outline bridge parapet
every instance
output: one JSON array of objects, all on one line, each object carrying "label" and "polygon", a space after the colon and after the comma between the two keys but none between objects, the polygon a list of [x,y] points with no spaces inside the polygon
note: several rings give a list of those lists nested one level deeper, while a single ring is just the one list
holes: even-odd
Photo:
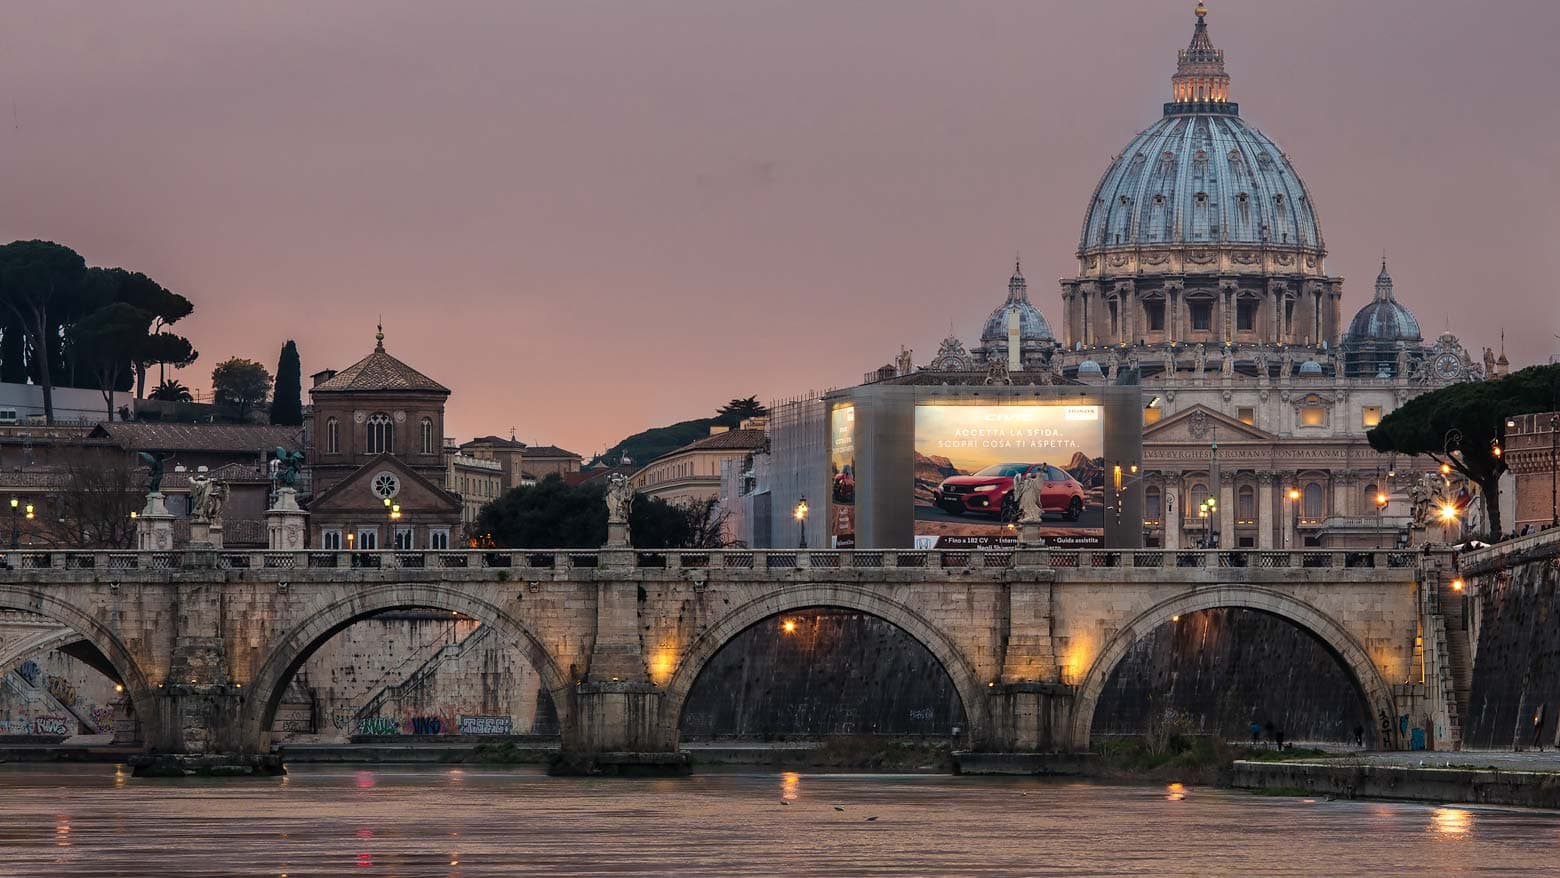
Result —
[{"label": "bridge parapet", "polygon": [[554,549],[550,550],[330,551],[220,551],[214,553],[60,550],[26,550],[6,552],[0,576],[21,571],[150,571],[191,569],[258,570],[440,569],[579,570],[614,568],[697,570],[992,570],[1034,568],[1066,570],[1112,568],[1197,570],[1284,569],[1407,569],[1417,567],[1419,554],[1404,551],[1310,549],[1295,551],[1245,550],[1072,550],[1055,549],[941,550],[651,550],[643,551]]}]

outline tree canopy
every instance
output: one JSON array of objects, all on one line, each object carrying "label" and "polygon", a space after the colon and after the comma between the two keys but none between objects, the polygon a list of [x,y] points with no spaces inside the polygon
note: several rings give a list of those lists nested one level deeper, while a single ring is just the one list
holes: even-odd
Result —
[{"label": "tree canopy", "polygon": [[[473,525],[473,533],[491,538],[496,545],[507,548],[564,548],[599,549],[607,540],[607,516],[603,484],[568,485],[555,473],[535,485],[514,488],[485,506]],[[679,505],[641,495],[636,497],[630,513],[630,536],[635,547],[643,549],[710,548],[720,546],[722,528],[713,503]]]},{"label": "tree canopy", "polygon": [[104,392],[111,404],[113,391],[143,392],[151,365],[170,364],[179,367],[191,364],[198,355],[188,340],[165,330],[166,326],[192,313],[193,303],[141,273],[118,268],[87,267],[80,254],[58,243],[34,240],[0,245],[0,380],[19,383],[31,380],[42,388],[46,421],[53,423],[55,386],[92,387]]},{"label": "tree canopy", "polygon": [[265,403],[271,390],[272,376],[263,365],[252,360],[234,357],[218,364],[212,371],[212,382],[214,399],[217,404],[232,406],[240,420],[245,419],[250,411]]},{"label": "tree canopy", "polygon": [[739,427],[742,421],[751,418],[768,416],[768,408],[757,401],[756,395],[745,398],[734,398],[717,410],[716,419],[717,424],[733,428]]},{"label": "tree canopy", "polygon": [[290,339],[285,342],[280,353],[269,423],[276,425],[297,426],[303,423],[301,376],[301,362],[295,342]]},{"label": "tree canopy", "polygon": [[1560,365],[1530,367],[1498,379],[1455,384],[1415,397],[1386,416],[1366,436],[1374,450],[1428,457],[1459,472],[1480,487],[1491,535],[1500,535],[1499,478],[1507,469],[1502,455],[1495,452],[1505,444],[1505,419],[1517,415],[1551,410],[1560,407]]},{"label": "tree canopy", "polygon": [[596,462],[617,465],[627,462],[642,464],[662,455],[710,435],[710,428],[714,426],[737,427],[745,418],[766,416],[769,411],[752,396],[746,398],[734,399],[719,408],[714,416],[688,420],[661,427],[650,428],[625,438],[595,458]]}]

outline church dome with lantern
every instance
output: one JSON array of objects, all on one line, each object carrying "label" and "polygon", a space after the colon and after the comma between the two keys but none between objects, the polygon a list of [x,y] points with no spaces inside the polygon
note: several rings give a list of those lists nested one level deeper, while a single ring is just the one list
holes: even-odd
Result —
[{"label": "church dome with lantern", "polygon": [[1326,276],[1324,239],[1312,197],[1288,155],[1272,139],[1242,118],[1239,105],[1231,99],[1231,78],[1209,32],[1207,6],[1198,3],[1190,43],[1178,52],[1170,97],[1157,121],[1134,136],[1110,162],[1086,204],[1077,250],[1079,276],[1061,281],[1065,314],[1059,332],[1065,347],[1208,345],[1233,348],[1299,346],[1320,350],[1339,341],[1342,279]]},{"label": "church dome with lantern", "polygon": [[1048,322],[1038,308],[1029,301],[1026,282],[1020,264],[1016,262],[1013,275],[1009,278],[1007,299],[989,314],[983,326],[978,347],[975,352],[979,360],[1007,359],[1011,341],[1016,337],[1019,347],[1021,368],[1033,368],[1043,363],[1045,354],[1055,347],[1055,337]]}]

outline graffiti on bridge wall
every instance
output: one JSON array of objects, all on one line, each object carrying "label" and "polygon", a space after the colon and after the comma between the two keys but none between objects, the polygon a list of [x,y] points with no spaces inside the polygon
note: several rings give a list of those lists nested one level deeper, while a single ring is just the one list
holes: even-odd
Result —
[{"label": "graffiti on bridge wall", "polygon": [[513,721],[511,716],[475,715],[461,715],[458,733],[464,735],[508,735],[513,733]]},{"label": "graffiti on bridge wall", "polygon": [[33,717],[33,733],[38,735],[65,736],[71,734],[67,720],[64,716],[46,715]]},{"label": "graffiti on bridge wall", "polygon": [[78,697],[77,689],[65,679],[58,677],[50,677],[47,684],[47,688],[51,695],[63,705],[68,707],[75,705]]},{"label": "graffiti on bridge wall", "polygon": [[393,735],[398,734],[400,729],[400,723],[393,718],[377,717],[365,718],[358,721],[357,734],[370,736]]},{"label": "graffiti on bridge wall", "polygon": [[[513,717],[505,715],[460,715],[447,708],[432,714],[410,714],[399,719],[383,716],[355,719],[355,734],[365,736],[413,735],[427,736],[436,735],[513,735]],[[345,711],[337,711],[332,720],[341,728],[341,715]]]}]

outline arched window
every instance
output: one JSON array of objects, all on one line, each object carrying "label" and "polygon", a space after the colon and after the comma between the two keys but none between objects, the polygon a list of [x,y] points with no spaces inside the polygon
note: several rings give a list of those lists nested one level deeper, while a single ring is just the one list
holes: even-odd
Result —
[{"label": "arched window", "polygon": [[338,453],[340,449],[339,442],[339,424],[336,418],[332,417],[327,419],[326,424],[326,434],[325,439],[327,453]]},{"label": "arched window", "polygon": [[1162,516],[1162,493],[1160,487],[1150,485],[1145,492],[1145,499],[1144,520],[1150,522],[1159,522]]},{"label": "arched window", "polygon": [[433,421],[426,417],[421,420],[420,428],[421,436],[422,454],[430,455],[435,453]]},{"label": "arched window", "polygon": [[393,437],[394,428],[392,420],[386,413],[376,413],[368,418],[366,423],[367,431],[367,454],[393,453],[394,448]]},{"label": "arched window", "polygon": [[1242,485],[1237,492],[1237,500],[1236,513],[1237,521],[1241,523],[1253,523],[1256,518],[1256,491],[1251,485]]},{"label": "arched window", "polygon": [[1186,514],[1190,517],[1198,517],[1201,505],[1210,495],[1208,486],[1201,483],[1195,483],[1191,488],[1189,497],[1190,501],[1186,508]]},{"label": "arched window", "polygon": [[1302,509],[1302,518],[1308,520],[1320,520],[1324,515],[1324,492],[1322,487],[1318,482],[1307,483],[1303,490]]}]

